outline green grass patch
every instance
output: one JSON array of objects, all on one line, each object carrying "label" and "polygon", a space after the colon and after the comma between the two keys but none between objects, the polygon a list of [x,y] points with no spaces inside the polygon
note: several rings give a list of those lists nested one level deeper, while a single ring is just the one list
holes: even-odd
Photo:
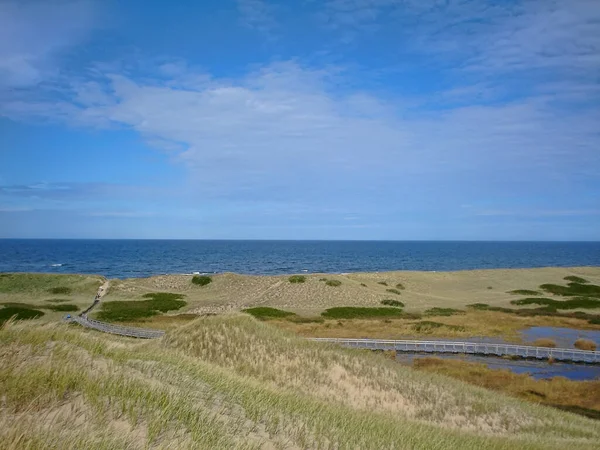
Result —
[{"label": "green grass patch", "polygon": [[541,295],[541,292],[534,290],[521,289],[517,289],[517,290],[508,291],[507,293],[514,295]]},{"label": "green grass patch", "polygon": [[449,316],[462,314],[466,313],[464,311],[451,308],[443,308],[435,307],[429,309],[424,312],[424,316]]},{"label": "green grass patch", "polygon": [[148,300],[134,301],[115,301],[102,303],[102,309],[98,314],[99,320],[112,321],[133,321],[154,316],[158,314],[174,310],[178,310],[187,304],[182,298],[185,297],[181,294],[167,293],[149,293],[142,296]]},{"label": "green grass patch", "polygon": [[[65,292],[64,296],[72,293],[93,295],[97,290],[101,283],[101,278],[97,276],[73,275],[46,274],[26,273],[4,273],[0,275],[0,293],[10,294],[17,293],[36,294],[43,295],[49,292],[54,295],[61,295],[61,292]],[[58,294],[54,294],[56,288]],[[66,289],[70,290],[66,295]]]},{"label": "green grass patch", "polygon": [[546,298],[527,298],[511,301],[510,304],[521,306],[535,304],[544,306],[554,310],[585,309],[589,309],[600,308],[600,299],[597,299],[589,297],[578,297],[571,299],[562,301]]},{"label": "green grass patch", "polygon": [[72,289],[68,287],[64,286],[56,286],[58,287],[49,288],[47,292],[54,295],[69,295],[72,293]]},{"label": "green grass patch", "polygon": [[567,285],[568,286],[564,286],[553,284],[543,284],[539,288],[547,292],[555,295],[566,296],[585,296],[600,297],[600,286],[588,284],[584,284],[572,282]]},{"label": "green grass patch", "polygon": [[387,289],[386,288],[386,292],[392,293],[397,295],[401,295],[401,291],[397,289],[391,288]]},{"label": "green grass patch", "polygon": [[433,330],[441,328],[445,328],[452,331],[465,331],[465,327],[453,325],[450,325],[432,321],[422,321],[415,324],[411,327],[417,332],[422,333],[426,333]]},{"label": "green grass patch", "polygon": [[35,319],[40,317],[44,315],[44,312],[35,309],[25,308],[27,307],[8,306],[0,309],[0,324],[2,324],[14,316],[15,320],[22,320]]},{"label": "green grass patch", "polygon": [[45,302],[54,303],[63,303],[71,301],[72,300],[66,299],[62,299],[58,298],[60,299],[49,299],[45,300]]},{"label": "green grass patch", "polygon": [[192,278],[192,283],[196,285],[202,286],[206,286],[212,282],[212,278],[210,276],[202,275],[194,275]]},{"label": "green grass patch", "polygon": [[465,306],[468,308],[478,310],[488,310],[490,307],[490,305],[483,303],[475,303],[473,304],[469,304]]},{"label": "green grass patch", "polygon": [[293,275],[288,278],[288,281],[291,283],[303,283],[306,281],[306,277],[302,275]]},{"label": "green grass patch", "polygon": [[255,307],[242,310],[244,312],[249,314],[258,319],[263,320],[276,319],[283,318],[287,318],[291,316],[295,316],[295,314],[291,312],[277,309],[270,307]]},{"label": "green grass patch", "polygon": [[403,302],[397,300],[389,299],[385,299],[380,302],[382,305],[396,307],[403,307],[405,306]]},{"label": "green grass patch", "polygon": [[364,319],[388,317],[402,317],[403,313],[401,309],[389,307],[334,307],[326,310],[320,315],[328,319]]},{"label": "green grass patch", "polygon": [[564,280],[576,283],[583,284],[589,283],[589,281],[580,277],[574,276],[567,276],[563,278],[565,279]]},{"label": "green grass patch", "polygon": [[338,280],[328,280],[324,282],[327,286],[336,287],[337,287],[341,286],[342,282]]},{"label": "green grass patch", "polygon": [[79,306],[72,304],[58,304],[56,305],[44,306],[44,309],[49,309],[56,312],[75,312],[79,310]]}]

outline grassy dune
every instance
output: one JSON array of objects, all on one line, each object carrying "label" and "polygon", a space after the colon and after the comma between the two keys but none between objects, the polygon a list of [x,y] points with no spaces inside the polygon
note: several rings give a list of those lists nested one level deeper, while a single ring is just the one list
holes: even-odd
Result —
[{"label": "grassy dune", "polygon": [[372,353],[346,350],[303,340],[244,314],[197,319],[168,333],[164,339],[143,342],[98,333],[62,324],[7,323],[0,331],[0,391],[4,397],[0,407],[0,440],[4,448],[60,449],[83,448],[115,449],[130,448],[304,448],[501,449],[592,449],[600,439],[600,424],[596,421],[503,396],[435,374],[420,373]]}]

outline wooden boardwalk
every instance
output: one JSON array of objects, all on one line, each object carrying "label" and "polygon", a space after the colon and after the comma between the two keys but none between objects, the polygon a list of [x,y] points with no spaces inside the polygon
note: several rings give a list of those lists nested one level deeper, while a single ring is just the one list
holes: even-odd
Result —
[{"label": "wooden boardwalk", "polygon": [[360,339],[338,338],[311,338],[312,341],[331,343],[353,348],[376,350],[387,350],[405,352],[443,353],[466,354],[498,356],[515,356],[525,358],[547,359],[552,358],[558,361],[590,363],[600,364],[600,352],[572,349],[539,347],[505,344],[439,341]]}]

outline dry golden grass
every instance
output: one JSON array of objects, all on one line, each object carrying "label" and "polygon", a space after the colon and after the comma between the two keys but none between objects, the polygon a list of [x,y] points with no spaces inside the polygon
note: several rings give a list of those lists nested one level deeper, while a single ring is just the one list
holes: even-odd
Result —
[{"label": "dry golden grass", "polygon": [[560,377],[543,380],[536,380],[526,374],[517,374],[505,369],[498,370],[489,368],[483,364],[451,359],[431,358],[419,358],[414,360],[413,367],[427,372],[441,374],[479,386],[501,392],[526,400],[549,405],[578,408],[595,411],[600,419],[600,381],[573,381]]},{"label": "dry golden grass", "polygon": [[531,345],[539,347],[556,348],[557,346],[556,342],[552,339],[546,338],[541,338],[534,340],[531,344]]},{"label": "dry golden grass", "polygon": [[597,348],[597,346],[595,342],[591,340],[580,338],[582,339],[577,339],[574,344],[574,347],[581,350],[595,351]]},{"label": "dry golden grass", "polygon": [[165,339],[142,341],[101,334],[65,324],[10,323],[0,330],[0,440],[2,448],[55,449],[109,449],[184,448],[237,449],[254,448],[277,449],[344,448],[379,449],[383,448],[508,450],[531,449],[593,449],[600,438],[600,425],[592,420],[513,399],[434,374],[422,374],[373,353],[347,350],[304,340],[247,316],[236,315],[225,317],[208,317],[195,320],[168,333]]}]

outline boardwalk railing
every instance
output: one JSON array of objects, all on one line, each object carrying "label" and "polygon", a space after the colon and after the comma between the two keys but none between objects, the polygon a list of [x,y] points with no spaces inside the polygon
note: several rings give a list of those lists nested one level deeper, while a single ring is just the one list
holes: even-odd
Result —
[{"label": "boardwalk railing", "polygon": [[149,339],[162,337],[164,335],[164,331],[160,330],[153,330],[134,327],[129,327],[111,324],[87,318],[86,316],[77,316],[70,319],[75,322],[76,322],[85,327],[108,333],[132,337]]},{"label": "boardwalk railing", "polygon": [[309,340],[338,344],[346,347],[376,350],[388,350],[406,352],[449,353],[456,353],[501,356],[516,356],[524,358],[552,359],[563,361],[594,363],[600,363],[600,352],[558,348],[551,348],[504,344],[439,341],[399,340],[358,339],[338,338],[313,338]]}]

